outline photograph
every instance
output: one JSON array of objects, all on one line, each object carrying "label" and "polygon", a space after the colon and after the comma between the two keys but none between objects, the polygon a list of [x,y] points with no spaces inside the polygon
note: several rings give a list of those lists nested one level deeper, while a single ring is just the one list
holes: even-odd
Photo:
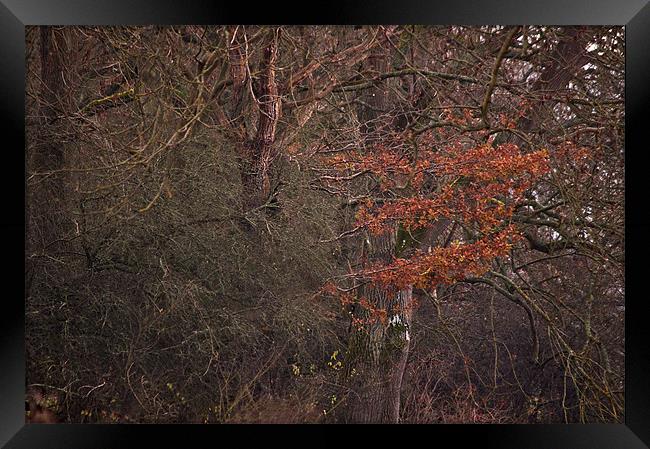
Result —
[{"label": "photograph", "polygon": [[25,27],[25,420],[29,423],[337,423],[476,424],[625,423],[625,26],[295,25],[160,25],[126,26],[35,25]]}]

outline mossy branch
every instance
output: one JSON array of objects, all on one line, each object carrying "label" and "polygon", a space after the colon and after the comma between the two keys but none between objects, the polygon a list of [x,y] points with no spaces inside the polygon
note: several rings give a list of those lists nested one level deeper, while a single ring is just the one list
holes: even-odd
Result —
[{"label": "mossy branch", "polygon": [[124,91],[115,93],[111,95],[93,100],[81,108],[80,112],[92,111],[94,113],[132,101],[135,99],[135,88],[131,88]]}]

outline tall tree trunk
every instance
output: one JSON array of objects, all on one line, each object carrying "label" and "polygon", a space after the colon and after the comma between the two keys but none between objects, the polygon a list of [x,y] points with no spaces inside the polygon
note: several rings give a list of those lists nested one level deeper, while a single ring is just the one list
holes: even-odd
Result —
[{"label": "tall tree trunk", "polygon": [[63,111],[61,96],[65,88],[62,58],[65,48],[65,42],[60,32],[49,26],[40,27],[41,50],[40,54],[41,76],[41,103],[37,106],[41,120],[40,131],[33,137],[35,141],[29,143],[30,154],[28,161],[31,171],[39,174],[28,190],[28,207],[39,212],[37,217],[30,224],[31,242],[35,244],[34,250],[58,251],[59,245],[64,229],[63,205],[64,201],[64,185],[63,174],[59,171],[64,168],[64,151],[57,135],[57,129],[61,127],[64,121],[58,120]]},{"label": "tall tree trunk", "polygon": [[[580,35],[584,27],[567,27],[564,33],[549,59],[549,63],[543,69],[540,76],[532,85],[530,92],[540,96],[539,100],[528,107],[528,113],[520,118],[517,123],[516,130],[527,133],[533,131],[544,121],[544,114],[553,107],[555,103],[548,104],[546,97],[566,88],[570,80],[575,76],[579,69],[589,61],[585,48],[585,43]],[[495,145],[507,142],[521,142],[519,138],[511,133],[501,132],[495,140]]]},{"label": "tall tree trunk", "polygon": [[[346,412],[343,421],[353,423],[399,423],[402,381],[410,347],[410,328],[412,320],[413,290],[411,286],[395,293],[371,284],[363,288],[362,296],[377,310],[386,311],[386,315],[374,315],[368,310],[362,309],[357,312],[356,317],[368,322],[362,329],[353,329],[348,348],[344,375],[349,391],[347,397]],[[379,236],[368,236],[365,244],[371,261],[390,260],[395,248],[395,232]]]},{"label": "tall tree trunk", "polygon": [[[395,423],[399,422],[402,381],[410,346],[409,328],[412,320],[413,290],[411,286],[399,291],[388,291],[376,285],[368,284],[361,291],[360,303],[366,300],[379,315],[361,306],[356,308],[354,317],[367,323],[360,329],[352,327],[343,375],[348,391],[343,421],[354,423]],[[385,126],[393,126],[392,120],[384,124],[382,114],[389,108],[389,81],[385,80],[369,92],[364,102],[369,106],[362,107],[359,112],[368,152]],[[363,256],[367,263],[391,262],[396,250],[397,223],[393,229],[380,236],[366,235]],[[368,59],[368,69],[379,74],[390,71],[390,55],[388,49],[378,46]]]},{"label": "tall tree trunk", "polygon": [[263,205],[268,199],[271,192],[271,182],[270,171],[272,162],[276,155],[275,143],[277,125],[281,115],[281,100],[276,79],[276,67],[278,55],[278,41],[280,30],[273,30],[269,43],[264,51],[263,71],[255,90],[255,101],[259,110],[259,116],[257,130],[254,139],[247,143],[246,153],[248,166],[244,171],[243,181],[244,187],[244,207],[248,210]]},{"label": "tall tree trunk", "polygon": [[[39,29],[40,51],[38,62],[40,66],[40,98],[30,113],[38,117],[38,131],[27,135],[27,153],[26,162],[29,175],[36,174],[26,185],[26,230],[25,293],[28,301],[30,297],[32,285],[36,285],[41,277],[55,275],[56,269],[43,269],[46,255],[56,260],[64,260],[69,252],[65,237],[70,228],[71,221],[65,214],[65,185],[62,170],[64,166],[64,149],[57,134],[63,125],[64,120],[59,120],[64,108],[61,98],[65,88],[62,56],[66,50],[62,32],[48,26],[44,26]],[[26,321],[27,331],[31,329],[32,315],[28,315]],[[60,264],[56,267],[66,267]]]}]

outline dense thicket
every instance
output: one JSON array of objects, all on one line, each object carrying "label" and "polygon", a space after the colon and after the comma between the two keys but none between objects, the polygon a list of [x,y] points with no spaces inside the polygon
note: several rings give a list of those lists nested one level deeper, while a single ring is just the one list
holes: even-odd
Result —
[{"label": "dense thicket", "polygon": [[26,96],[27,172],[26,328],[28,397],[63,422],[622,422],[624,415],[624,33],[621,27],[384,27],[154,26],[150,27],[28,27]]}]

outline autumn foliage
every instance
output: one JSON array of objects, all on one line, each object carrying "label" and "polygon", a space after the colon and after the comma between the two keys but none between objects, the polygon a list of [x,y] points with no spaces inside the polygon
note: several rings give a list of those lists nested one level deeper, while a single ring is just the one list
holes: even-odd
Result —
[{"label": "autumn foliage", "polygon": [[[398,225],[408,233],[429,227],[442,218],[458,221],[466,229],[469,239],[451,242],[450,246],[416,250],[408,259],[398,257],[389,265],[372,266],[357,274],[366,276],[385,287],[403,288],[406,284],[431,289],[442,283],[451,283],[462,279],[466,276],[479,276],[486,270],[491,259],[506,254],[518,235],[517,227],[510,221],[516,205],[535,181],[549,170],[548,153],[545,149],[524,155],[515,144],[492,145],[486,144],[467,149],[460,144],[437,150],[428,146],[428,139],[424,138],[416,145],[423,148],[415,154],[405,154],[402,146],[390,147],[378,145],[371,151],[362,155],[358,153],[337,157],[332,161],[350,171],[369,171],[377,177],[383,191],[393,191],[401,183],[401,192],[376,202],[368,200],[358,209],[356,225],[376,235],[394,231]],[[437,185],[432,193],[422,188],[425,177],[432,179]]]}]

